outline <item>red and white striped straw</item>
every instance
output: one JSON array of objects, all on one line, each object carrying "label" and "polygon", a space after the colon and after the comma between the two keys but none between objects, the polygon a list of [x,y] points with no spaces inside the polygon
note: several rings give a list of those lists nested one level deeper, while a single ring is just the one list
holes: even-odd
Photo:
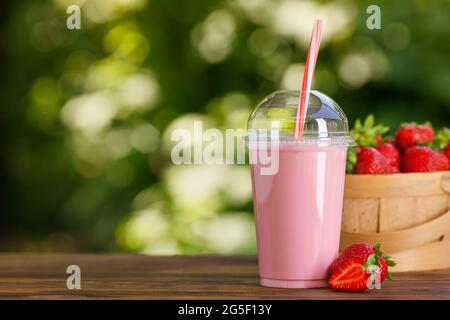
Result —
[{"label": "red and white striped straw", "polygon": [[311,38],[307,56],[305,68],[304,70],[302,88],[300,98],[299,107],[297,113],[294,131],[294,139],[301,139],[303,135],[306,114],[309,101],[309,95],[311,88],[312,81],[320,45],[322,32],[322,28],[323,20],[316,20],[314,25],[313,32]]}]

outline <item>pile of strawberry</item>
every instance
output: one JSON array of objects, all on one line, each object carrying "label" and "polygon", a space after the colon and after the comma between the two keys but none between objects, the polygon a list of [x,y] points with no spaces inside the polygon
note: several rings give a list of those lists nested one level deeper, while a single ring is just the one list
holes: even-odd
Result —
[{"label": "pile of strawberry", "polygon": [[387,255],[380,250],[380,245],[372,246],[365,243],[356,243],[346,248],[334,261],[329,268],[330,277],[328,282],[331,287],[338,290],[351,291],[363,291],[369,288],[368,285],[372,284],[376,286],[378,281],[380,285],[386,278],[391,279],[389,271],[389,267],[395,266],[395,262]]},{"label": "pile of strawberry", "polygon": [[445,171],[450,169],[450,128],[444,128],[435,133],[430,123],[420,124],[412,123],[402,124],[398,129],[394,137],[384,137],[389,128],[381,124],[375,125],[374,117],[370,114],[363,123],[358,119],[355,123],[354,129],[351,130],[351,134],[355,141],[356,147],[349,148],[347,160],[347,173],[366,174],[388,174],[404,172],[426,172]]}]

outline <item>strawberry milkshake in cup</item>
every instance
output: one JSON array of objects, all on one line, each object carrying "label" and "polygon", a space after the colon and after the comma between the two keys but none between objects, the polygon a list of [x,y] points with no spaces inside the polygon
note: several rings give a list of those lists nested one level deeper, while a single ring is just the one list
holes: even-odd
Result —
[{"label": "strawberry milkshake in cup", "polygon": [[348,129],[348,123],[345,115],[338,105],[329,97],[317,91],[310,91],[301,139],[295,138],[293,134],[300,95],[300,91],[278,91],[265,98],[252,113],[248,122],[248,134],[246,141],[249,151],[251,169],[257,241],[260,282],[262,286],[285,288],[314,288],[327,286],[327,269],[338,254],[347,149],[352,142]]}]

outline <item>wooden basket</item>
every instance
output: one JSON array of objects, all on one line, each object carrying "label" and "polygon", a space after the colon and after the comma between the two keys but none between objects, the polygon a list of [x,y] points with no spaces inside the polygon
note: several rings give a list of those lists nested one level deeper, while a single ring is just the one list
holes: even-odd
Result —
[{"label": "wooden basket", "polygon": [[397,263],[394,272],[431,270],[438,269],[450,268],[450,172],[438,172],[434,173],[407,173],[384,175],[347,175],[345,183],[344,204],[342,221],[341,244],[341,250],[352,243],[365,242],[372,244],[380,243],[383,250],[392,256]]}]

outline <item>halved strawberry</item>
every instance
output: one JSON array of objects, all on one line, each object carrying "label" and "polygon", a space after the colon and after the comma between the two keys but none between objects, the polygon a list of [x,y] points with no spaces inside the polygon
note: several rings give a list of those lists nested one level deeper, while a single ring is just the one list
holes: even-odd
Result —
[{"label": "halved strawberry", "polygon": [[[383,252],[380,247],[380,243],[374,246],[366,243],[356,243],[351,245],[344,249],[340,255],[336,258],[330,266],[328,270],[329,274],[332,275],[336,272],[337,268],[350,257],[356,257],[361,259],[366,264],[374,264],[380,268],[380,281],[383,282],[387,276],[388,280],[390,277],[388,267],[392,267],[395,266],[395,262],[391,258],[391,257]],[[378,260],[369,261],[369,258],[375,254],[378,258]]]},{"label": "halved strawberry", "polygon": [[373,254],[376,253],[376,249],[372,245],[365,243],[355,243],[345,248],[337,258],[333,262],[330,266],[328,270],[329,274],[332,275],[342,263],[348,259],[348,257],[353,256],[360,258],[366,263],[368,257]]},{"label": "halved strawberry", "polygon": [[328,282],[331,287],[338,290],[351,291],[363,291],[367,289],[367,281],[370,275],[366,270],[364,266],[365,262],[359,257],[351,256],[341,263],[330,278]]}]

